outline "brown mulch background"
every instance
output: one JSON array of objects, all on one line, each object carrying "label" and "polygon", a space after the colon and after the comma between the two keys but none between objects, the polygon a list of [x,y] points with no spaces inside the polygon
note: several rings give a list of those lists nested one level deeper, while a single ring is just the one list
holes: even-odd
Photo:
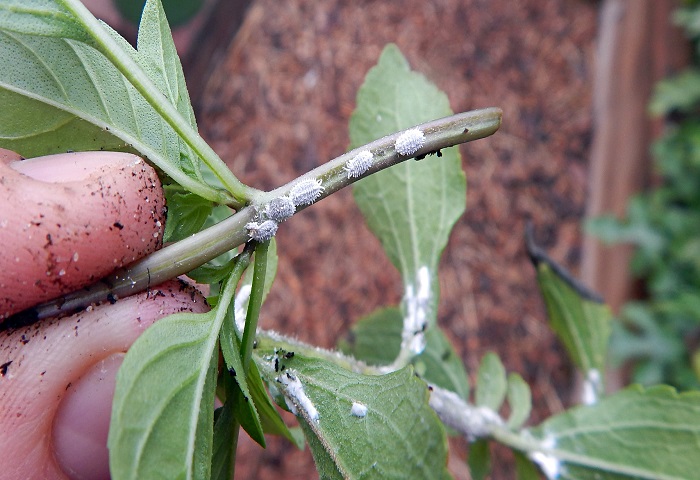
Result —
[{"label": "brown mulch background", "polygon": [[[597,3],[583,0],[511,0],[359,1],[254,0],[238,33],[201,92],[193,92],[202,134],[247,185],[271,189],[344,152],[349,144],[347,126],[364,73],[375,64],[385,43],[396,42],[411,64],[446,92],[456,112],[497,105],[505,111],[502,129],[492,137],[461,147],[468,180],[467,213],[457,224],[441,262],[439,322],[463,358],[472,378],[483,354],[496,350],[509,371],[519,372],[534,389],[532,425],[569,404],[574,379],[571,366],[547,326],[534,275],[523,247],[524,222],[533,219],[539,241],[557,259],[576,270],[580,254],[580,227],[586,192],[587,160],[591,129],[591,92]],[[349,191],[341,191],[283,224],[277,235],[280,258],[278,276],[263,310],[262,325],[321,346],[332,348],[356,320],[379,307],[399,303],[402,294],[400,278],[365,225]],[[273,437],[264,451],[243,436],[236,469],[238,478],[279,479],[317,478],[309,451],[302,452]],[[498,449],[493,478],[514,477],[508,453]],[[466,443],[455,441],[450,468],[459,479],[469,475],[455,458],[465,458]]]}]

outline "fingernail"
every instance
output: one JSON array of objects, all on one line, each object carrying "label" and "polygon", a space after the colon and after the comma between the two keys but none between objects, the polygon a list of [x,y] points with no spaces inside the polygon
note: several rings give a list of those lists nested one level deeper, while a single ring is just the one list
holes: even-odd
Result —
[{"label": "fingernail", "polygon": [[124,353],[117,353],[109,356],[91,367],[80,379],[69,386],[65,395],[58,408],[54,421],[53,435],[55,456],[61,469],[72,479],[92,480],[109,478],[109,460],[107,441],[116,374],[124,358]]},{"label": "fingernail", "polygon": [[58,183],[80,181],[84,180],[94,173],[107,166],[124,165],[135,163],[140,159],[136,155],[118,152],[76,152],[44,156],[10,163],[10,167],[23,174],[40,181]]}]

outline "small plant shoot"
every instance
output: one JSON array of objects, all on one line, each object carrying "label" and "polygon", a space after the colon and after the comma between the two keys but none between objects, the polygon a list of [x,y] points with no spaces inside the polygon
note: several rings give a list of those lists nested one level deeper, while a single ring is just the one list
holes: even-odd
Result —
[{"label": "small plant shoot", "polygon": [[[130,347],[117,376],[108,441],[111,479],[200,478],[233,478],[238,437],[241,429],[263,447],[269,434],[289,439],[289,448],[309,446],[321,479],[451,479],[448,469],[448,434],[461,435],[471,442],[469,465],[475,478],[489,474],[489,441],[515,451],[519,472],[539,472],[549,479],[694,478],[700,468],[700,393],[679,394],[669,387],[629,388],[607,395],[603,385],[610,317],[607,307],[581,287],[529,237],[528,244],[552,326],[589,386],[586,401],[535,425],[527,423],[533,400],[527,383],[516,373],[508,373],[496,353],[484,356],[472,389],[463,362],[438,324],[439,264],[452,229],[466,208],[466,179],[457,145],[488,137],[499,129],[502,112],[496,107],[454,114],[444,93],[411,67],[396,45],[387,45],[357,94],[357,105],[349,123],[349,150],[271,192],[260,190],[233,173],[200,136],[161,0],[148,0],[143,8],[136,49],[94,16],[77,0],[0,0],[0,146],[28,158],[71,151],[115,150],[136,153],[157,167],[169,206],[165,229],[168,245],[88,286],[17,314],[25,322],[66,314],[109,300],[115,302],[185,273],[210,287],[208,312],[173,314],[153,323]],[[261,308],[277,270],[275,235],[280,225],[339,190],[352,185],[355,201],[401,278],[402,301],[356,321],[351,339],[334,352],[297,341],[293,332],[276,333],[258,327]],[[0,354],[0,402],[6,371],[13,371],[15,361]],[[280,407],[294,414],[299,424],[289,427],[280,415]],[[3,458],[5,472],[12,469],[13,458]]]}]

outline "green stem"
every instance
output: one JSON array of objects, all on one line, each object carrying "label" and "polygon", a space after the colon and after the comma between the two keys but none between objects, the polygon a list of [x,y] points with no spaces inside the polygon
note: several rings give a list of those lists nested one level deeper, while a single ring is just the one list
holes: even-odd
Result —
[{"label": "green stem", "polygon": [[[244,208],[222,222],[156,252],[130,265],[115,272],[99,282],[89,287],[35,307],[19,314],[13,320],[19,322],[52,316],[81,309],[93,304],[138,293],[169,279],[186,273],[223,253],[241,245],[250,239],[245,226],[255,218],[258,210],[271,200],[288,194],[293,186],[301,180],[313,178],[321,181],[324,189],[319,198],[323,198],[369,175],[410,159],[396,153],[394,143],[400,132],[382,138],[344,154],[277,189],[266,193],[256,193],[253,198],[254,204]],[[446,148],[485,137],[495,133],[500,125],[502,113],[499,108],[489,108],[455,115],[415,126],[424,132],[425,144],[413,156],[418,157]],[[349,177],[344,168],[347,162],[363,150],[371,150],[374,156],[372,166],[360,177]],[[298,206],[297,211],[303,210],[307,206]],[[12,320],[7,320],[3,325],[10,325]]]},{"label": "green stem", "polygon": [[[287,195],[295,184],[304,179],[316,179],[321,181],[323,191],[318,199],[324,198],[361,179],[392,166],[414,158],[436,153],[440,150],[490,136],[497,131],[501,124],[502,112],[500,108],[488,108],[457,114],[418,125],[414,127],[422,131],[425,137],[424,145],[410,157],[399,155],[393,145],[402,132],[394,133],[347,152],[280,187],[269,192],[257,194],[254,198],[254,203],[264,204],[275,198]],[[358,177],[348,177],[345,165],[359,153],[366,150],[373,152],[373,161],[367,171]],[[307,207],[301,206],[297,211]]]},{"label": "green stem", "polygon": [[264,293],[264,286],[267,267],[267,254],[270,242],[266,241],[256,245],[255,252],[255,256],[254,271],[247,311],[245,327],[242,337],[242,360],[244,369],[247,373],[250,364],[260,311],[262,305]]},{"label": "green stem", "polygon": [[85,29],[90,35],[95,47],[119,70],[148,102],[174,130],[190,148],[200,156],[202,160],[214,173],[233,197],[228,203],[235,208],[239,208],[246,204],[248,200],[258,192],[239,181],[223,161],[182,116],[171,102],[163,100],[163,94],[143,70],[133,59],[105,30],[98,20],[78,0],[64,0],[64,4],[82,23]]}]

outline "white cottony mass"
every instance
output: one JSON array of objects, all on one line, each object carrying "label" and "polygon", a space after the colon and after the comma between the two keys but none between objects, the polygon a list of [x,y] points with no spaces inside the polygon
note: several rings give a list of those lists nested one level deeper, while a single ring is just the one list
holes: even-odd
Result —
[{"label": "white cottony mass", "polygon": [[422,131],[418,129],[412,129],[406,131],[397,138],[395,142],[395,148],[398,154],[406,156],[412,155],[420,149],[425,144],[425,137]]}]

